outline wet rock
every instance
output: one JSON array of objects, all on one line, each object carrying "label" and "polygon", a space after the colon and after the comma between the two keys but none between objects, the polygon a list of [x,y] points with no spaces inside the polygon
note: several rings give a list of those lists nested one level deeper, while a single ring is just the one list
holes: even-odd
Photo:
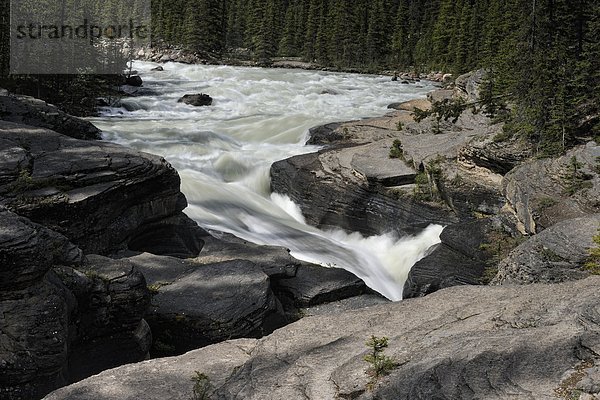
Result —
[{"label": "wet rock", "polygon": [[[206,374],[212,386],[211,396],[221,399],[328,399],[337,398],[374,399],[434,399],[481,398],[554,399],[556,388],[569,385],[568,374],[584,360],[599,361],[600,339],[600,315],[598,311],[598,288],[600,276],[556,285],[496,287],[456,287],[440,291],[430,296],[353,311],[306,318],[281,329],[262,339],[229,341],[171,358],[153,360],[111,370],[55,392],[45,399],[100,400],[118,398],[185,399],[190,398],[195,370]],[[386,354],[399,364],[367,391],[368,380],[365,343],[372,335],[389,337]]]},{"label": "wet rock", "polygon": [[126,77],[124,84],[127,85],[135,87],[140,87],[143,85],[143,81],[141,77],[138,75],[134,75]]},{"label": "wet rock", "polygon": [[179,103],[183,103],[189,105],[198,107],[201,106],[210,106],[214,100],[207,94],[200,94],[187,94],[178,100]]},{"label": "wet rock", "polygon": [[164,68],[162,66],[159,66],[152,68],[151,71],[156,71],[160,72],[164,71]]},{"label": "wet rock", "polygon": [[592,239],[600,226],[600,213],[560,222],[534,236],[511,252],[509,256],[500,263],[498,274],[492,283],[499,284],[555,283],[569,280],[582,279],[589,276],[589,272],[584,271],[582,267],[589,256],[589,249],[595,246]]},{"label": "wet rock", "polygon": [[0,119],[4,121],[8,121],[42,128],[46,128],[74,138],[87,140],[94,139],[101,139],[101,131],[88,121],[77,118],[67,114],[53,105],[32,97],[20,95],[13,95],[6,93],[0,95]]}]

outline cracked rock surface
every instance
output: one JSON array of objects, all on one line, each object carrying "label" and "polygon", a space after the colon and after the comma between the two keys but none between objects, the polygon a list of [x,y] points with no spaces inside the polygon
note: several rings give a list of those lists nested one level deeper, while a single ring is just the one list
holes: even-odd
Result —
[{"label": "cracked rock surface", "polygon": [[[600,361],[600,277],[595,276],[582,280],[560,284],[501,287],[454,287],[439,291],[427,297],[324,316],[309,317],[287,326],[260,340],[247,339],[224,342],[177,357],[153,360],[110,370],[48,395],[47,400],[70,399],[74,400],[135,399],[188,399],[192,394],[192,378],[197,370],[207,375],[212,386],[211,398],[220,399],[418,399],[555,399],[557,391],[596,390],[597,372],[594,368]],[[380,379],[371,391],[365,390],[369,379],[365,372],[368,366],[362,358],[368,353],[364,343],[372,335],[389,337],[389,346],[384,352],[399,364],[389,375]],[[577,379],[568,379],[575,371],[581,371]]]}]

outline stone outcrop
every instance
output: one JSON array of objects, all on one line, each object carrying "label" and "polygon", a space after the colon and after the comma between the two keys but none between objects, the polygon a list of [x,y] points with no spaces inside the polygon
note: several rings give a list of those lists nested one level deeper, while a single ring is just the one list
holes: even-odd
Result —
[{"label": "stone outcrop", "polygon": [[589,249],[595,246],[592,239],[600,227],[600,213],[560,222],[534,236],[513,250],[508,257],[499,264],[498,273],[493,282],[497,284],[512,284],[553,283],[584,278],[591,274],[582,268],[589,256]]},{"label": "stone outcrop", "polygon": [[[527,162],[512,171],[505,176],[502,184],[504,193],[522,225],[522,230],[526,233],[536,233],[561,221],[600,212],[600,173],[598,169],[600,153],[600,146],[590,141],[587,145],[574,148],[561,157],[553,159],[540,159]],[[578,165],[574,170],[573,161]]]},{"label": "stone outcrop", "polygon": [[[76,140],[48,130],[0,121],[0,153],[7,155],[0,160],[0,203],[17,213],[65,235],[87,253],[108,254],[124,248],[139,235],[149,238],[149,226],[155,226],[165,220],[181,216],[181,212],[187,205],[185,197],[179,190],[179,175],[163,158],[134,151],[114,144]],[[196,256],[200,242],[196,241],[187,252],[191,256]],[[144,251],[142,243],[137,248]]]},{"label": "stone outcrop", "polygon": [[457,77],[454,84],[454,95],[462,97],[468,102],[473,102],[479,100],[483,83],[486,77],[486,72],[482,69],[472,72],[466,73]]},{"label": "stone outcrop", "polygon": [[[292,258],[286,249],[245,243],[239,239],[225,235],[222,239],[207,237],[205,246],[198,258],[187,260],[144,253],[125,259],[143,273],[153,293],[152,304],[146,316],[154,335],[153,356],[180,354],[186,351],[233,338],[250,337],[261,337],[286,324],[299,318],[300,309],[359,295],[367,291],[364,282],[345,270],[321,267],[300,262]],[[110,260],[94,256],[93,261],[97,265]]]},{"label": "stone outcrop", "polygon": [[[445,210],[435,206],[424,204],[409,198],[398,199],[385,193],[380,193],[365,180],[352,173],[353,168],[348,164],[341,164],[345,161],[350,161],[351,157],[344,157],[337,168],[345,168],[347,173],[338,173],[329,168],[328,159],[339,156],[338,152],[325,150],[321,152],[297,156],[273,164],[271,168],[271,186],[274,192],[286,194],[300,207],[307,222],[322,229],[337,227],[351,231],[357,231],[370,235],[393,231],[401,235],[413,234],[431,223],[448,224],[456,220]],[[356,148],[348,148],[344,155]]]},{"label": "stone outcrop", "polygon": [[67,136],[79,139],[101,139],[101,131],[89,122],[69,115],[59,109],[53,105],[32,97],[20,95],[14,95],[3,92],[0,96],[0,120],[49,129]]},{"label": "stone outcrop", "polygon": [[[595,393],[600,377],[595,366],[600,360],[600,317],[598,288],[600,276],[578,281],[553,285],[492,287],[476,286],[448,288],[426,297],[330,315],[305,318],[260,340],[245,339],[226,342],[194,351],[178,357],[152,360],[111,370],[50,394],[46,399],[96,400],[121,399],[186,399],[192,396],[196,371],[207,375],[210,398],[229,399],[408,399],[412,400],[473,398],[498,399],[553,399],[558,392],[570,395]],[[375,382],[372,390],[367,390],[368,382],[365,341],[373,335],[389,337],[389,346],[384,352],[398,364],[389,374]]]}]

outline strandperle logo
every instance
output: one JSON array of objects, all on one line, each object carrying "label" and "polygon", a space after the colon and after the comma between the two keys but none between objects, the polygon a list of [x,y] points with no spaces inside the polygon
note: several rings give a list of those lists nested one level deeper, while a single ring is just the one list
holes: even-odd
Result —
[{"label": "strandperle logo", "polygon": [[38,23],[31,23],[27,25],[20,25],[16,26],[16,39],[37,39],[41,40],[50,39],[88,39],[91,45],[95,41],[99,41],[103,38],[112,40],[117,39],[147,39],[149,36],[149,28],[144,25],[136,25],[133,20],[129,20],[128,24],[122,25],[109,25],[104,27],[98,25],[90,24],[88,20],[84,18],[83,23],[75,27],[68,25],[50,25]]},{"label": "strandperle logo", "polygon": [[135,48],[150,43],[151,20],[150,0],[115,0],[100,2],[93,0],[11,0],[10,70],[12,74],[114,74],[122,73]]}]

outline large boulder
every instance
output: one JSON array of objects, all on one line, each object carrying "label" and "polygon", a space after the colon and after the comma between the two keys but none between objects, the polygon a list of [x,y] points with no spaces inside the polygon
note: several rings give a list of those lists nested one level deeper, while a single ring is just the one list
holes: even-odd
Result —
[{"label": "large boulder", "polygon": [[[138,249],[145,250],[137,237],[150,238],[152,226],[160,228],[160,221],[180,216],[187,203],[179,188],[180,180],[178,174],[167,161],[160,157],[139,152],[109,143],[84,141],[67,137],[49,130],[0,121],[0,203],[15,212],[65,235],[87,253],[108,254],[127,247],[129,242],[135,242]],[[201,243],[195,239],[187,251],[182,250],[182,241],[178,242],[176,252],[196,256]]]},{"label": "large boulder", "polygon": [[140,87],[143,85],[143,81],[141,77],[138,75],[127,76],[124,82],[125,85],[127,85],[135,87]]},{"label": "large boulder", "polygon": [[[153,355],[173,355],[232,338],[243,337],[260,337],[300,317],[302,308],[340,300],[363,294],[366,290],[366,284],[347,271],[302,263],[292,258],[287,249],[250,244],[225,235],[224,239],[206,238],[206,246],[195,260],[185,260],[148,254],[142,254],[125,259],[144,274],[154,295],[146,317],[154,335]],[[109,260],[94,255],[92,259],[95,264],[101,264]]]},{"label": "large boulder", "polygon": [[0,96],[0,119],[4,121],[8,121],[42,128],[46,128],[54,131],[74,138],[87,140],[92,139],[101,139],[101,131],[88,121],[77,118],[67,114],[53,105],[32,97],[20,95],[13,95],[3,92]]},{"label": "large boulder", "polygon": [[591,274],[582,268],[589,256],[589,249],[595,246],[592,239],[597,233],[600,226],[600,213],[579,218],[563,221],[556,224],[534,236],[511,252],[508,257],[499,264],[498,273],[492,282],[496,284],[513,284],[552,283],[585,278]]},{"label": "large boulder", "polygon": [[[227,399],[402,399],[418,400],[441,399],[552,399],[559,392],[572,396],[593,392],[600,379],[593,365],[600,361],[600,316],[598,287],[600,276],[556,285],[496,287],[474,286],[445,289],[427,297],[372,307],[350,312],[305,318],[262,339],[229,341],[177,357],[152,360],[111,370],[50,394],[45,399],[98,400],[119,399],[187,399],[194,395],[194,376],[200,387],[207,386],[210,398]],[[389,337],[386,354],[397,363],[388,375],[371,382],[364,357],[370,352],[365,343],[372,335]]]},{"label": "large boulder", "polygon": [[[152,329],[154,337],[154,351],[156,355],[177,354],[231,338],[248,337],[258,337],[283,325],[284,319],[281,312],[281,308],[271,289],[269,278],[256,264],[243,260],[236,260],[218,263],[206,264],[167,257],[144,254],[126,260],[143,272],[153,293],[152,305],[148,310],[146,317]],[[94,263],[101,262],[95,257]]]},{"label": "large boulder", "polygon": [[487,238],[493,227],[490,219],[480,219],[446,227],[440,236],[441,242],[431,249],[427,255],[413,266],[404,285],[403,298],[421,297],[441,289],[458,285],[473,285],[480,284],[489,258],[485,252],[480,249],[487,242]]}]

